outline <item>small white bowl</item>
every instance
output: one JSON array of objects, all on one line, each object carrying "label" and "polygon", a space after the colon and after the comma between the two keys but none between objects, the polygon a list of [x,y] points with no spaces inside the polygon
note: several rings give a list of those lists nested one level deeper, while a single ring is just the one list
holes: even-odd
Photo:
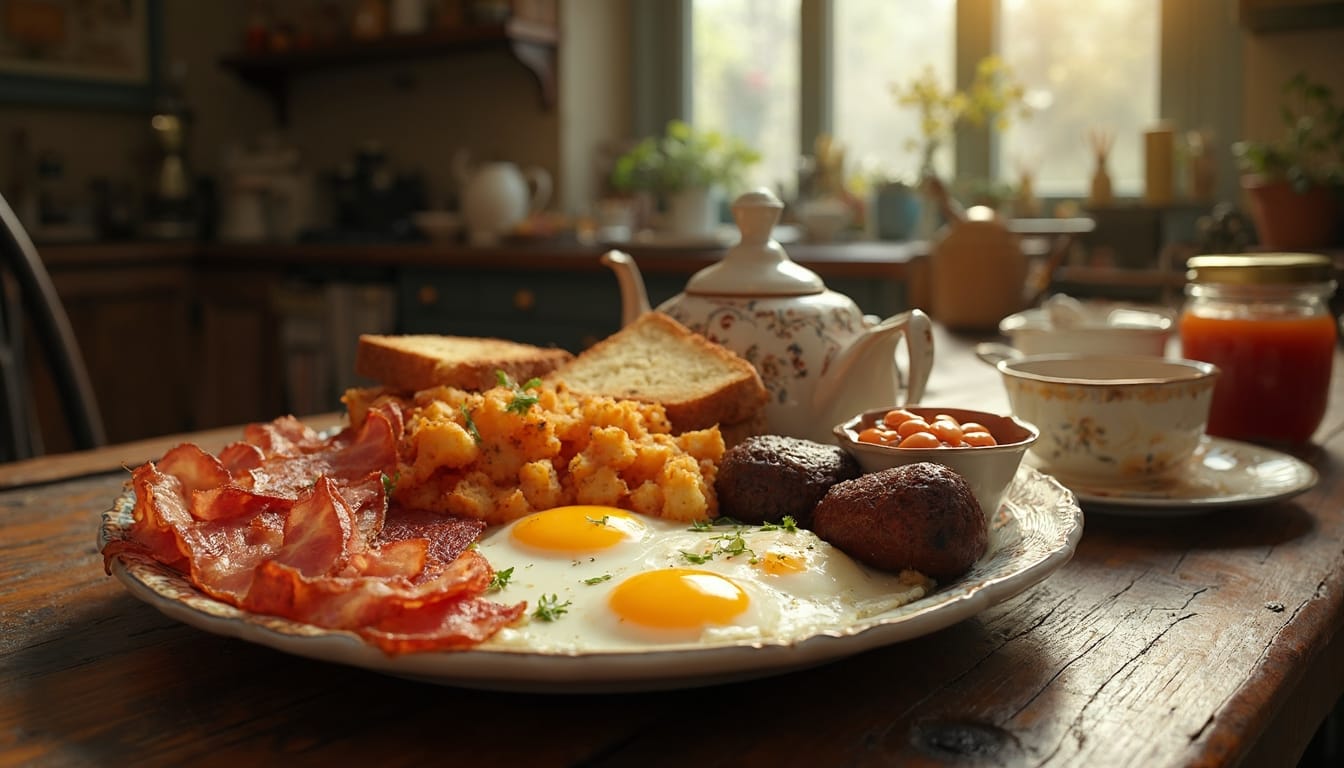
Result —
[{"label": "small white bowl", "polygon": [[1172,473],[1184,467],[1204,434],[1218,368],[1202,361],[1135,355],[1079,355],[1058,354],[1026,356],[997,363],[1014,415],[1037,426],[1041,437],[1030,449],[1037,466],[1066,482],[1070,479],[1112,485],[1122,485]]},{"label": "small white bowl", "polygon": [[1011,346],[1024,355],[1059,353],[1073,353],[1164,356],[1174,327],[1172,314],[1164,308],[1099,302],[1052,302],[1047,299],[1047,305],[1017,313],[1004,318],[999,325],[1000,332],[1009,339]]},{"label": "small white bowl", "polygon": [[[1033,426],[1010,416],[969,409],[921,406],[892,406],[866,411],[834,427],[833,432],[840,446],[853,455],[865,474],[892,467],[927,461],[943,464],[960,474],[970,486],[988,519],[992,520],[1029,447],[1037,440],[1038,432]],[[875,424],[889,411],[899,407],[931,420],[939,414],[949,414],[960,423],[976,422],[985,426],[999,445],[979,447],[905,448],[857,441],[859,432]]]},{"label": "small white bowl", "polygon": [[444,242],[455,241],[460,237],[462,230],[462,220],[459,214],[449,211],[417,211],[412,214],[412,220],[417,230],[432,242]]}]

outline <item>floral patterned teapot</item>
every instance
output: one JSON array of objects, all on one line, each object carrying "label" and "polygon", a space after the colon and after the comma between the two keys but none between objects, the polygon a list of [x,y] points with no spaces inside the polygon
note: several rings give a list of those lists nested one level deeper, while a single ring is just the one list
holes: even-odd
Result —
[{"label": "floral patterned teapot", "polygon": [[[688,327],[738,353],[756,366],[771,396],[766,411],[768,432],[833,443],[832,427],[863,410],[919,402],[934,361],[930,319],[917,308],[874,323],[866,319],[854,300],[827,288],[816,273],[792,261],[770,235],[784,205],[767,189],[740,195],[731,208],[742,238],[720,262],[700,270],[689,281],[684,292],[657,307]],[[640,272],[628,254],[611,250],[601,260],[616,272],[622,294],[624,323],[650,309]],[[904,396],[896,356],[902,337],[909,357]]]}]

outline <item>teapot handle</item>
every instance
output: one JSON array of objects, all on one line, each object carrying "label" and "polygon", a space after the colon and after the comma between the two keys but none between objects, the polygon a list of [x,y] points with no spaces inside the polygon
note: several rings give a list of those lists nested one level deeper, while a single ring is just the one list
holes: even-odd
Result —
[{"label": "teapot handle", "polygon": [[840,356],[817,381],[813,396],[814,411],[819,415],[818,428],[824,430],[812,439],[823,441],[831,426],[861,410],[876,407],[890,407],[900,394],[898,357],[900,339],[904,338],[909,358],[903,400],[894,404],[913,405],[922,400],[933,365],[934,345],[931,319],[920,309],[911,309],[888,318],[868,329],[852,344],[841,352]]},{"label": "teapot handle", "polygon": [[552,193],[552,180],[550,174],[541,167],[529,167],[525,174],[528,181],[532,188],[532,192],[529,204],[529,213],[535,213],[543,210],[549,201]]},{"label": "teapot handle", "polygon": [[641,273],[630,255],[621,251],[613,249],[603,254],[600,258],[601,263],[613,269],[617,278],[622,301],[622,326],[629,325],[642,314],[651,310]]},{"label": "teapot handle", "polygon": [[914,309],[888,319],[880,325],[905,323],[903,334],[906,340],[909,362],[907,374],[905,405],[917,405],[923,397],[934,362],[934,348],[932,324],[929,316],[920,309]]}]

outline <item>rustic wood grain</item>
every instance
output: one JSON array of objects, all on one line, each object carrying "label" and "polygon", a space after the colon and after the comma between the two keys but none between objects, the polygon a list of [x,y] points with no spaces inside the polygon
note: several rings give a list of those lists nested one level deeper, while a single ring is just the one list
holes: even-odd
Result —
[{"label": "rustic wood grain", "polygon": [[[116,468],[130,456],[155,457],[168,443],[42,460],[0,475],[0,765],[410,765],[468,763],[478,766],[612,766],[953,765],[1150,766],[1293,765],[1316,726],[1344,689],[1339,627],[1344,621],[1344,396],[1338,385],[1321,442],[1298,453],[1322,473],[1321,485],[1294,500],[1185,518],[1129,519],[1090,513],[1076,558],[1041,584],[969,620],[928,636],[791,674],[707,688],[617,695],[518,695],[439,687],[296,657],[185,627],[132,597],[104,572],[94,539],[98,520],[126,480]],[[968,355],[965,342],[943,334],[928,403],[1002,403],[994,371]],[[232,439],[224,430],[203,436],[207,442]]]}]

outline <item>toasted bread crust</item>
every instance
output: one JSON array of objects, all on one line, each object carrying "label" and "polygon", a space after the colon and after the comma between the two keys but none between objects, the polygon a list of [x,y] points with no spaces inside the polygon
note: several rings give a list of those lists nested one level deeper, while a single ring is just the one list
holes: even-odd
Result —
[{"label": "toasted bread crust", "polygon": [[516,382],[544,375],[574,356],[568,351],[556,348],[544,348],[500,339],[429,335],[383,335],[365,334],[360,336],[355,363],[356,372],[395,390],[413,392],[437,386],[449,386],[469,390],[485,390],[497,385],[496,371],[503,371]]},{"label": "toasted bread crust", "polygon": [[769,396],[754,366],[731,351],[702,337],[662,312],[648,312],[618,332],[591,347],[555,370],[550,377],[562,380],[574,392],[661,403],[675,431],[679,432],[747,421],[759,413]]}]

